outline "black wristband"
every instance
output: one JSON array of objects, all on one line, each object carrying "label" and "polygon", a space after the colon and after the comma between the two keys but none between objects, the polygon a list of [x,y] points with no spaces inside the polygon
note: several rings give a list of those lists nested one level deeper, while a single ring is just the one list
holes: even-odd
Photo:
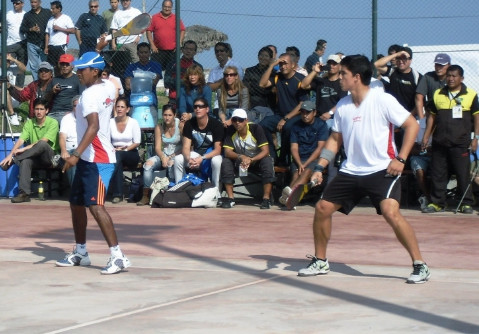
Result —
[{"label": "black wristband", "polygon": [[403,164],[407,163],[406,162],[406,161],[398,156],[396,156],[396,160],[397,160]]},{"label": "black wristband", "polygon": [[325,167],[321,165],[318,164],[314,167],[313,171],[315,172],[319,172],[323,173],[325,169]]}]

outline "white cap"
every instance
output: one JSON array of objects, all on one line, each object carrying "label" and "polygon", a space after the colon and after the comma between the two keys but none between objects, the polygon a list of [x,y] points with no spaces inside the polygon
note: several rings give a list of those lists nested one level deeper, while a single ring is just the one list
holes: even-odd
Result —
[{"label": "white cap", "polygon": [[235,109],[233,112],[231,117],[237,117],[245,119],[247,119],[247,114],[245,110],[243,109]]}]

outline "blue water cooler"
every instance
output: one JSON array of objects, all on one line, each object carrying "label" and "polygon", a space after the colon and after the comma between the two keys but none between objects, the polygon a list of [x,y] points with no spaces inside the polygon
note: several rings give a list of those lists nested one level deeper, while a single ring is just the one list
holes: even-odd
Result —
[{"label": "blue water cooler", "polygon": [[154,128],[157,122],[158,113],[156,107],[156,100],[155,92],[152,91],[152,79],[145,77],[134,77],[131,81],[131,89],[130,102],[132,109],[131,117],[137,120],[141,128]]},{"label": "blue water cooler", "polygon": [[[14,164],[8,171],[4,171],[0,169],[0,197],[13,197],[17,195],[19,190],[18,187],[18,181],[19,167]],[[0,161],[4,159],[10,152],[19,136],[19,134],[14,134],[14,137],[8,134],[4,137],[0,138]]]}]

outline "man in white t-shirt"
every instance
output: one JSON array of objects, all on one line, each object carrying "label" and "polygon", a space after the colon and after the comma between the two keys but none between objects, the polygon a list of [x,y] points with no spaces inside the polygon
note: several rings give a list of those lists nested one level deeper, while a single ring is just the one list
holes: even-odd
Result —
[{"label": "man in white t-shirt", "polygon": [[[12,0],[13,6],[13,10],[8,11],[6,15],[6,19],[8,32],[7,43],[7,53],[12,55],[23,64],[27,64],[27,53],[25,37],[24,35],[20,33],[20,28],[25,12],[23,9],[24,5],[24,0]],[[23,87],[24,85],[25,76],[24,73],[17,73],[15,85],[19,87]]]},{"label": "man in white t-shirt", "polygon": [[[113,33],[123,27],[135,17],[141,14],[141,11],[131,6],[131,0],[121,0],[122,9],[116,11],[113,17],[110,28]],[[137,53],[137,45],[140,41],[142,35],[131,35],[127,36],[122,36],[112,40],[112,46],[113,50],[127,51],[130,57],[130,62],[135,63],[139,61]]]},{"label": "man in white t-shirt", "polygon": [[[367,57],[359,55],[345,57],[341,62],[340,83],[342,89],[352,93],[338,101],[331,135],[321,153],[319,161],[311,178],[320,184],[323,178],[323,171],[334,158],[340,146],[344,144],[347,159],[342,165],[338,174],[327,186],[320,201],[316,205],[313,225],[315,252],[309,265],[298,272],[298,276],[311,276],[329,273],[329,265],[326,255],[326,248],[331,236],[332,222],[332,214],[337,211],[349,214],[362,198],[369,196],[378,213],[382,215],[394,231],[398,239],[408,252],[413,262],[413,272],[406,283],[425,283],[430,277],[430,271],[422,258],[413,228],[400,213],[399,206],[401,191],[399,179],[418,132],[418,125],[415,119],[393,96],[369,87],[372,75],[372,66]],[[398,154],[393,137],[394,126],[404,128],[404,138],[401,149]]]},{"label": "man in white t-shirt", "polygon": [[67,15],[62,13],[62,5],[60,1],[53,1],[51,4],[51,8],[52,16],[47,23],[45,34],[45,47],[44,52],[47,56],[47,60],[54,68],[55,77],[61,73],[58,67],[59,57],[66,53],[69,40],[69,34],[75,34],[75,27],[71,18]]},{"label": "man in white t-shirt", "polygon": [[101,270],[101,274],[112,274],[117,273],[130,266],[130,262],[123,254],[120,248],[112,219],[104,207],[105,198],[116,161],[114,148],[110,140],[110,118],[115,100],[115,86],[109,81],[102,81],[101,76],[105,63],[103,58],[95,52],[85,52],[79,60],[73,62],[80,80],[86,87],[81,96],[76,111],[78,146],[66,161],[62,171],[67,170],[73,166],[77,166],[70,196],[70,205],[76,245],[72,253],[66,255],[64,259],[57,261],[56,265],[61,267],[86,266],[91,264],[86,247],[87,207],[99,226],[110,248],[111,256],[106,266]]}]

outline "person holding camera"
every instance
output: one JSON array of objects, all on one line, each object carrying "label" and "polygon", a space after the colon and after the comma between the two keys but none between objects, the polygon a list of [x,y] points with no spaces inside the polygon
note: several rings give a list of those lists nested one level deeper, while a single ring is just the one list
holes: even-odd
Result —
[{"label": "person holding camera", "polygon": [[53,78],[48,87],[49,94],[47,98],[52,102],[51,109],[49,116],[57,120],[60,125],[61,119],[69,112],[71,111],[71,102],[73,98],[81,93],[82,89],[81,84],[77,75],[74,76],[72,62],[74,61],[74,57],[69,54],[62,54],[59,59],[58,66],[60,69],[60,76]]}]

